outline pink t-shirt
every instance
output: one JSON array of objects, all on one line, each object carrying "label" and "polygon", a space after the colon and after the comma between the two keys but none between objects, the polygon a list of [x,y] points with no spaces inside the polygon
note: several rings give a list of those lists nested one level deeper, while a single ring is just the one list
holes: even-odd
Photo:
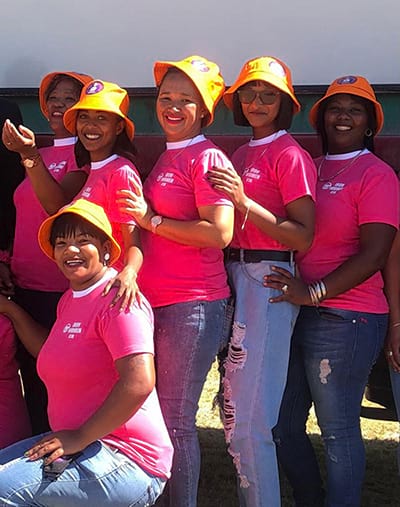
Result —
[{"label": "pink t-shirt", "polygon": [[121,247],[122,251],[120,257],[114,266],[118,272],[124,267],[124,253],[125,255],[124,243],[121,230],[121,224],[137,225],[132,216],[121,212],[116,204],[117,196],[117,192],[123,189],[135,190],[130,180],[134,180],[137,184],[141,186],[141,182],[140,177],[133,163],[126,159],[117,155],[113,155],[102,162],[92,162],[89,176],[83,188],[77,198],[84,198],[96,204],[102,206],[108,218],[111,223],[114,237]]},{"label": "pink t-shirt", "polygon": [[[232,158],[233,165],[242,178],[245,193],[253,200],[276,215],[283,217],[287,216],[285,206],[297,199],[308,196],[315,200],[316,173],[314,164],[309,154],[285,131],[281,130],[263,139],[253,140],[237,149]],[[253,222],[247,221],[243,231],[241,228],[244,218],[243,214],[235,209],[235,220],[234,235],[231,246],[235,248],[274,250],[288,250],[288,247],[265,234]]]},{"label": "pink t-shirt", "polygon": [[[366,149],[363,154],[346,170],[331,181],[317,182],[316,221],[314,241],[311,248],[304,254],[298,254],[299,266],[301,275],[306,282],[314,281],[322,278],[331,272],[349,258],[357,253],[360,247],[360,226],[369,223],[381,223],[391,225],[397,229],[399,220],[399,183],[394,170]],[[331,299],[324,300],[321,306],[364,312],[382,314],[389,310],[383,291],[383,281],[381,273],[377,272],[361,284]],[[356,153],[348,153],[341,155],[328,155],[323,165],[323,176],[332,175],[338,172]],[[315,162],[319,165],[321,158]]]},{"label": "pink t-shirt", "polygon": [[21,384],[18,372],[19,367],[15,358],[16,350],[16,339],[11,322],[4,316],[0,314],[0,448],[3,448],[31,435],[31,431],[29,419],[24,399],[22,393]]},{"label": "pink t-shirt", "polygon": [[[40,225],[49,216],[43,208],[35,194],[30,180],[27,176],[14,192],[14,201],[16,208],[16,224],[11,267],[17,285],[23,288],[48,292],[64,292],[69,286],[68,282],[52,260],[47,257],[41,250],[38,243],[37,236]],[[77,138],[54,139],[54,146],[39,149],[43,161],[49,172],[56,181],[61,181],[67,173],[78,170],[86,170],[77,168],[74,155],[74,146]]]},{"label": "pink t-shirt", "polygon": [[[116,360],[131,354],[144,353],[154,353],[153,336],[153,316],[150,306],[144,298],[140,308],[136,302],[130,312],[121,312],[117,306],[110,308],[113,294],[101,298],[101,293],[108,280],[116,274],[115,270],[109,269],[105,277],[87,290],[76,292],[69,289],[62,297],[58,306],[57,319],[48,337],[39,354],[37,366],[39,374],[47,387],[48,395],[48,412],[50,424],[53,431],[65,429],[77,429],[95,413],[103,403],[118,380],[118,373],[114,364]],[[101,440],[117,448],[147,471],[157,476],[168,478],[170,474],[173,450],[161,412],[155,389],[141,407],[129,420]]]},{"label": "pink t-shirt", "polygon": [[[144,260],[139,276],[139,285],[153,307],[157,307],[182,302],[196,300],[216,300],[230,296],[224,267],[222,250],[215,248],[202,248],[181,244],[148,231],[141,231]],[[144,184],[144,192],[146,198],[155,212],[161,216],[184,221],[189,221],[199,219],[198,207],[220,205],[233,206],[226,196],[212,188],[205,175],[212,166],[226,166],[231,164],[224,154],[210,141],[203,136],[197,136],[191,140],[177,143],[167,143],[167,149],[160,157]]]}]

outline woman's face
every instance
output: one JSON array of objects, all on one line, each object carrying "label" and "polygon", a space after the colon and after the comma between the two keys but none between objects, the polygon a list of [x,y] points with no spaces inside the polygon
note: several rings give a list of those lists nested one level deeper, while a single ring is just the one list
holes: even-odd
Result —
[{"label": "woman's face", "polygon": [[92,162],[102,161],[113,154],[114,146],[118,136],[124,130],[124,121],[116,114],[109,112],[93,110],[79,110],[77,116],[76,128],[78,137],[84,147],[89,153]]},{"label": "woman's face", "polygon": [[253,130],[253,138],[259,139],[273,134],[277,129],[277,118],[279,113],[281,102],[281,95],[279,90],[270,84],[262,81],[252,81],[242,86],[237,92],[243,113]]},{"label": "woman's face", "polygon": [[195,137],[200,133],[202,121],[207,112],[199,92],[191,80],[184,73],[168,73],[163,80],[159,90],[156,105],[156,109],[158,120],[169,142],[181,141]]},{"label": "woman's face", "polygon": [[328,99],[324,115],[324,126],[327,138],[328,150],[331,153],[345,153],[362,149],[364,146],[364,140],[365,132],[368,127],[368,115],[367,110],[362,100],[359,100],[356,96],[348,94],[338,94]]},{"label": "woman's face", "polygon": [[107,268],[104,264],[104,255],[108,250],[109,246],[108,242],[102,243],[100,239],[82,231],[78,228],[70,236],[64,237],[56,237],[54,247],[54,258],[58,267],[64,275],[70,282],[71,288],[75,290],[83,290],[89,287],[101,279],[104,273]]},{"label": "woman's face", "polygon": [[63,116],[66,110],[75,104],[79,100],[80,94],[80,85],[75,80],[66,78],[59,81],[53,90],[47,96],[46,104],[48,112],[49,124],[54,133],[56,138],[60,138],[71,137],[72,134],[65,128],[63,121]]}]

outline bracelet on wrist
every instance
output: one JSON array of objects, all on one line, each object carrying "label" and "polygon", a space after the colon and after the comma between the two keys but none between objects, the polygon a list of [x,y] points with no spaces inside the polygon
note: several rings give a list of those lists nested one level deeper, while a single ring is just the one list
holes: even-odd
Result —
[{"label": "bracelet on wrist", "polygon": [[319,306],[319,305],[325,298],[327,294],[327,291],[325,283],[321,280],[320,280],[313,282],[308,285],[308,289],[310,296],[311,301],[314,306]]},{"label": "bracelet on wrist", "polygon": [[36,166],[40,163],[41,159],[41,157],[40,153],[37,153],[31,156],[22,156],[21,158],[21,162],[23,166],[27,169],[30,169]]}]

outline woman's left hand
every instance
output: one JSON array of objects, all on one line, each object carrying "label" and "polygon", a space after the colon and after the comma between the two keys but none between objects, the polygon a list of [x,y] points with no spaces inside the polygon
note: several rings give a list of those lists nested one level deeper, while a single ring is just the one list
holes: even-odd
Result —
[{"label": "woman's left hand", "polygon": [[298,305],[310,305],[312,304],[307,284],[299,278],[295,278],[288,270],[277,266],[272,266],[271,269],[274,273],[264,276],[264,286],[282,291],[281,295],[270,299],[269,302],[276,303],[286,301]]},{"label": "woman's left hand", "polygon": [[392,327],[394,326],[389,326],[384,348],[387,361],[389,365],[395,372],[400,373],[400,326]]},{"label": "woman's left hand", "polygon": [[34,461],[41,458],[45,458],[45,463],[50,464],[58,458],[64,455],[69,455],[74,454],[82,450],[89,444],[88,442],[84,443],[79,430],[63,430],[57,432],[51,433],[44,436],[43,438],[27,451],[25,452],[25,456]]},{"label": "woman's left hand", "polygon": [[111,306],[115,306],[120,300],[120,311],[123,312],[129,309],[136,299],[139,305],[141,304],[141,294],[136,280],[137,278],[137,273],[131,266],[127,265],[118,275],[110,280],[105,287],[103,291],[103,296],[107,295],[112,287],[118,287],[118,290],[111,303]]},{"label": "woman's left hand", "polygon": [[207,180],[211,183],[214,188],[223,192],[228,196],[229,196],[235,206],[240,210],[246,208],[248,199],[244,191],[242,179],[232,166],[223,168],[215,166],[207,172]]},{"label": "woman's left hand", "polygon": [[151,229],[150,220],[155,213],[152,211],[144,197],[142,188],[136,185],[132,179],[132,184],[135,188],[135,192],[127,189],[123,189],[118,192],[117,204],[120,212],[126,213],[132,216],[141,228]]}]

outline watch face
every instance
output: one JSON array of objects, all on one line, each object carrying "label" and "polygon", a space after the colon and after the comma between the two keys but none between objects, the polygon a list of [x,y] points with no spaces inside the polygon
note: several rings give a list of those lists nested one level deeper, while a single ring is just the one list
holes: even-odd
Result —
[{"label": "watch face", "polygon": [[153,227],[155,227],[161,224],[162,220],[162,217],[158,215],[157,215],[153,217],[152,216],[151,223]]}]

